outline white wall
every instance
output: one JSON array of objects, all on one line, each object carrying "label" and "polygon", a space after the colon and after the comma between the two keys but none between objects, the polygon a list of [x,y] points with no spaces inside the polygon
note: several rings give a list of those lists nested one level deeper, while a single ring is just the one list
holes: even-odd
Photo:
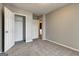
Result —
[{"label": "white wall", "polygon": [[23,10],[9,5],[4,5],[7,7],[15,13],[20,15],[24,15],[26,18],[26,42],[28,42],[32,41],[33,34],[32,29],[33,25],[32,27],[33,16],[32,18],[32,12],[26,11]]},{"label": "white wall", "polygon": [[2,4],[0,4],[0,53],[2,50]]},{"label": "white wall", "polygon": [[42,33],[43,31],[42,40],[46,40],[46,15],[44,13],[42,21],[42,28],[43,30]]},{"label": "white wall", "polygon": [[46,15],[46,39],[51,40],[49,41],[54,41],[61,44],[74,48],[79,50],[79,4],[72,4],[68,6],[66,6],[57,10]]},{"label": "white wall", "polygon": [[33,26],[32,29],[33,35],[32,39],[36,39],[39,38],[39,20],[34,19],[32,22],[33,22],[32,25]]}]

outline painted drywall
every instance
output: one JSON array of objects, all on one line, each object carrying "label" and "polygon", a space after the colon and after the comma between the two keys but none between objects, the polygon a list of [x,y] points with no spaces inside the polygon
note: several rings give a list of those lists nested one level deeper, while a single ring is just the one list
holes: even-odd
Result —
[{"label": "painted drywall", "polygon": [[44,13],[42,20],[43,18],[42,23],[42,28],[43,30],[42,33],[43,31],[42,40],[46,40],[46,15]]},{"label": "painted drywall", "polygon": [[0,4],[0,53],[2,50],[2,4]]},{"label": "painted drywall", "polygon": [[46,15],[46,39],[52,41],[54,41],[61,44],[66,45],[68,46],[79,50],[79,4],[72,4],[68,6],[66,6],[57,10]]},{"label": "painted drywall", "polygon": [[33,25],[32,27],[33,16],[32,18],[32,12],[26,11],[15,7],[8,5],[4,5],[16,14],[21,15],[22,15],[26,17],[26,42],[28,42],[32,41],[33,34],[32,29]]},{"label": "painted drywall", "polygon": [[36,39],[39,38],[39,20],[35,19],[33,19],[32,26],[33,26],[32,29],[33,35],[32,39]]}]

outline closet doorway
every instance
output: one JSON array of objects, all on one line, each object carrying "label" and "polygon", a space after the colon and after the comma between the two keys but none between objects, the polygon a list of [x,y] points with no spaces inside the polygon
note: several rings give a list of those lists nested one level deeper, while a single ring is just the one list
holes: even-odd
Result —
[{"label": "closet doorway", "polygon": [[15,15],[15,40],[16,44],[18,42],[25,42],[26,40],[25,36],[26,38],[26,36],[25,32],[26,34],[25,27],[26,29],[25,22],[25,16],[17,15]]}]

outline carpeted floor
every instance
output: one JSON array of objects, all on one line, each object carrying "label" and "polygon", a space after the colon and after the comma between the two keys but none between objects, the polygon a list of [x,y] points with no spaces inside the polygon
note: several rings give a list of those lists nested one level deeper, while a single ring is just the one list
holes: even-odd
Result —
[{"label": "carpeted floor", "polygon": [[18,43],[8,51],[5,53],[8,53],[9,56],[79,56],[79,52],[76,52],[67,48],[60,46],[51,42],[39,39],[34,40],[33,42],[25,43],[24,42]]}]

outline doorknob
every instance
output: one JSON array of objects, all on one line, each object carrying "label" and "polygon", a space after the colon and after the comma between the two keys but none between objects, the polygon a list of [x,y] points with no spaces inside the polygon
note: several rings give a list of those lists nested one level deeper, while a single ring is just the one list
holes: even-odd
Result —
[{"label": "doorknob", "polygon": [[8,31],[4,31],[7,33],[8,33]]}]

